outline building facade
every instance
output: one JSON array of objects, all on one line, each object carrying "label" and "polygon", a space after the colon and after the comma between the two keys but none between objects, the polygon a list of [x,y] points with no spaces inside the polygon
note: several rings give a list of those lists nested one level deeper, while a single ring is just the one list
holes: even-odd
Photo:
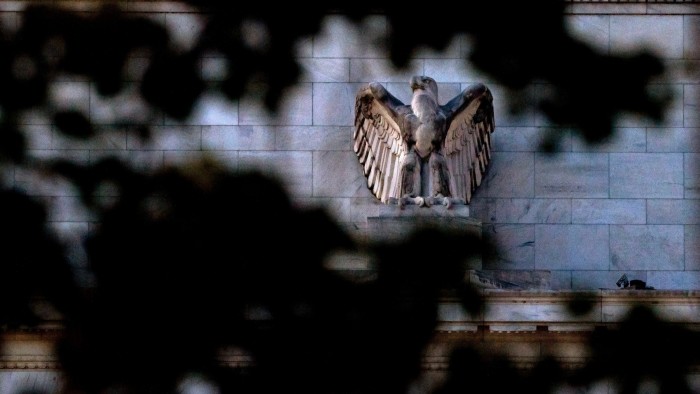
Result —
[{"label": "building facade", "polygon": [[[697,6],[691,2],[620,2],[574,1],[567,4],[566,24],[569,30],[603,53],[627,53],[648,48],[662,58],[668,73],[650,88],[670,89],[675,95],[662,124],[632,116],[619,117],[612,139],[591,146],[573,130],[552,123],[531,108],[514,116],[508,108],[509,91],[463,60],[470,50],[468,39],[457,38],[444,52],[426,50],[415,54],[405,70],[394,70],[387,55],[367,39],[388,29],[386,18],[379,14],[363,19],[361,32],[343,16],[328,16],[320,34],[299,44],[296,52],[303,69],[302,81],[285,97],[279,116],[272,118],[251,99],[230,103],[222,97],[207,94],[184,123],[163,117],[151,120],[155,139],[145,144],[135,135],[116,130],[90,145],[65,139],[42,115],[28,116],[31,155],[66,157],[85,164],[110,154],[125,158],[141,169],[185,162],[205,151],[234,169],[263,167],[283,180],[296,202],[325,207],[359,238],[367,237],[367,220],[385,208],[370,194],[352,146],[355,95],[362,85],[376,80],[405,103],[410,101],[409,79],[414,75],[432,76],[438,83],[442,104],[472,83],[483,82],[493,91],[496,123],[493,139],[493,158],[487,175],[470,205],[471,217],[482,222],[484,237],[497,245],[498,252],[484,257],[482,269],[499,273],[520,272],[542,289],[588,289],[611,288],[622,274],[643,280],[658,289],[698,289],[700,215],[698,205],[698,145],[695,139],[698,128],[698,63],[700,55],[696,38],[700,23]],[[130,90],[110,100],[102,99],[89,81],[64,79],[51,90],[63,105],[86,111],[94,123],[107,124],[122,116],[140,119],[139,103],[127,103]],[[52,202],[51,222],[73,241],[89,230],[92,218],[80,208],[75,190],[53,183],[43,183],[19,171],[12,175],[15,185]],[[186,48],[202,27],[197,14],[172,2],[125,2],[129,12],[143,13],[164,23],[172,32],[176,44]],[[221,59],[210,57],[200,65],[205,80],[223,79]],[[2,15],[8,27],[20,23],[22,2],[2,3]],[[143,74],[143,63],[135,56],[124,78],[135,81]],[[525,94],[534,101],[548,86],[534,83]],[[66,2],[89,12],[91,2]],[[541,143],[551,141],[555,136],[554,155]]]},{"label": "building facade", "polygon": [[[461,331],[471,340],[482,340],[484,327],[498,327],[501,334],[488,337],[499,346],[516,342],[524,345],[512,349],[524,364],[542,355],[554,335],[561,339],[560,354],[579,363],[581,333],[618,320],[622,314],[616,308],[633,303],[627,298],[598,289],[614,289],[621,275],[643,280],[661,292],[658,299],[673,305],[687,321],[697,324],[696,302],[700,288],[700,133],[700,5],[693,2],[571,1],[566,4],[566,28],[602,53],[623,53],[648,48],[663,59],[667,74],[650,88],[672,90],[674,97],[662,124],[632,116],[621,116],[611,139],[589,145],[576,131],[553,123],[532,109],[514,115],[508,108],[508,90],[464,61],[470,50],[469,39],[458,36],[445,51],[424,50],[413,55],[406,70],[393,69],[388,56],[366,38],[387,30],[386,16],[374,15],[363,19],[361,31],[342,15],[327,16],[320,34],[300,43],[295,51],[303,70],[302,80],[285,97],[278,117],[270,117],[258,103],[245,99],[231,103],[221,96],[207,95],[197,105],[192,116],[182,123],[164,116],[149,120],[155,133],[152,142],[117,128],[89,144],[65,138],[40,112],[21,119],[29,133],[29,156],[67,158],[86,164],[113,154],[147,170],[171,164],[183,164],[206,153],[233,169],[261,168],[282,180],[296,204],[326,207],[358,240],[370,237],[369,220],[388,209],[369,192],[352,143],[356,91],[369,82],[379,82],[404,102],[410,102],[410,78],[415,75],[427,75],[438,81],[441,104],[475,82],[485,83],[493,92],[496,124],[493,140],[492,162],[469,207],[470,217],[482,223],[482,237],[497,245],[496,253],[483,256],[481,270],[505,279],[522,278],[535,290],[529,299],[524,293],[493,293],[491,297],[506,313],[473,317],[454,315],[448,304],[441,312],[443,340],[450,341]],[[38,179],[18,169],[9,176],[17,187],[50,203],[49,221],[67,240],[75,244],[73,255],[79,267],[83,254],[77,242],[95,223],[90,213],[81,209],[80,197],[69,185]],[[45,353],[54,331],[27,339],[19,334],[9,337],[16,342],[2,361],[0,393],[33,379],[35,389],[50,388],[57,380],[55,359]],[[91,122],[108,125],[124,115],[137,119],[142,115],[129,90],[111,100],[101,98],[90,81],[64,77],[50,91],[63,105],[89,113]],[[200,15],[178,3],[123,1],[126,10],[159,20],[171,30],[176,44],[186,48],[201,28]],[[551,312],[565,302],[569,291],[590,291],[600,307],[589,317],[575,323]],[[0,2],[0,17],[7,29],[20,25],[25,2]],[[222,59],[212,56],[201,62],[201,74],[207,81],[222,79]],[[124,79],[137,82],[144,70],[141,59],[133,57]],[[547,90],[546,83],[530,85],[525,96],[534,101]],[[425,368],[439,370],[446,360],[439,354],[427,360]],[[66,1],[66,5],[91,13],[95,3]],[[366,269],[362,262],[354,261],[338,265],[342,269]],[[653,296],[645,295],[643,302],[654,303]],[[511,311],[517,303],[525,312]],[[615,313],[607,314],[605,307],[611,305]]]}]

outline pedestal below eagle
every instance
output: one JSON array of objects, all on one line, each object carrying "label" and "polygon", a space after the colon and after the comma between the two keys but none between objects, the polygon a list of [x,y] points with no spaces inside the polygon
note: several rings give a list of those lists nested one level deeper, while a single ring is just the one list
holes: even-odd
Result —
[{"label": "pedestal below eagle", "polygon": [[444,105],[438,105],[438,88],[435,80],[426,76],[414,76],[411,80],[413,95],[410,105],[406,105],[390,93],[379,83],[373,82],[359,90],[356,97],[355,114],[354,148],[367,180],[367,186],[378,199],[385,203],[397,202],[401,206],[410,203],[426,206],[437,204],[469,203],[473,192],[480,185],[491,156],[491,134],[495,128],[491,91],[483,84],[471,85]]}]

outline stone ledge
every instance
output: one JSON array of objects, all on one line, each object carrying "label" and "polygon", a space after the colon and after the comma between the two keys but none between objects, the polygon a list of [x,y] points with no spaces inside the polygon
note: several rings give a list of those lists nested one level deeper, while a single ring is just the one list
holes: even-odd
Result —
[{"label": "stone ledge", "polygon": [[[676,324],[686,325],[691,328],[700,330],[700,291],[688,290],[614,290],[578,291],[528,290],[486,289],[481,291],[484,303],[484,311],[475,317],[467,314],[456,299],[444,298],[440,304],[438,331],[451,332],[475,332],[480,330],[484,332],[538,332],[542,333],[565,332],[588,332],[604,327],[613,327],[625,319],[628,312],[635,306],[646,306],[656,313],[660,319]],[[573,302],[587,306],[586,312],[576,315],[572,314],[567,307]]]},{"label": "stone ledge", "polygon": [[[484,289],[480,291],[485,303],[485,311],[477,316],[470,316],[462,311],[456,298],[444,297],[440,302],[438,324],[434,339],[428,347],[423,363],[423,371],[444,372],[449,364],[449,351],[456,346],[473,345],[492,351],[506,354],[518,368],[531,368],[545,354],[553,355],[567,368],[577,368],[586,362],[589,335],[597,330],[615,328],[630,308],[636,305],[645,305],[658,312],[661,317],[690,328],[700,330],[700,291],[662,290],[627,290],[565,291]],[[36,371],[61,370],[52,346],[62,333],[60,325],[54,320],[45,327],[23,330],[0,330],[0,338],[4,345],[0,354],[0,370],[31,370]],[[220,351],[219,359],[222,364],[234,368],[254,367],[251,356],[241,349],[231,348]],[[575,317],[568,313],[566,307],[570,301],[582,301],[591,302],[591,312]],[[690,371],[695,374],[700,372],[699,367]]]},{"label": "stone ledge", "polygon": [[700,14],[700,3],[696,2],[692,3],[679,1],[665,3],[657,2],[627,2],[583,1],[565,1],[564,14],[568,14],[579,15],[583,14],[590,15],[689,15]]}]

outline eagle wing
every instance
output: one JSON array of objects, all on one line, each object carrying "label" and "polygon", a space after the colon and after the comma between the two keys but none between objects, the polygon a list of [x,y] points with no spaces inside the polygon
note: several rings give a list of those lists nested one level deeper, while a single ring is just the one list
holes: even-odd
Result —
[{"label": "eagle wing", "polygon": [[356,96],[355,113],[354,150],[364,171],[368,187],[376,197],[385,203],[391,198],[399,197],[400,192],[399,187],[401,162],[408,149],[405,134],[402,130],[405,115],[412,113],[410,106],[405,105],[390,93],[379,83],[371,83],[359,90]]},{"label": "eagle wing", "polygon": [[447,118],[447,131],[443,146],[443,150],[452,179],[451,189],[454,197],[463,199],[466,203],[470,202],[473,192],[481,183],[484,174],[491,158],[491,134],[495,128],[495,121],[493,109],[493,99],[490,90],[484,85],[479,83],[468,87],[457,96],[441,107]]}]

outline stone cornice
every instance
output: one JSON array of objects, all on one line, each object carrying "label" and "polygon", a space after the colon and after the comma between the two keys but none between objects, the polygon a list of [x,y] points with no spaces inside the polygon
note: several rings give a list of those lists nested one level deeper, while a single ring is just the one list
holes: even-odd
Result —
[{"label": "stone cornice", "polygon": [[609,15],[685,15],[700,14],[700,1],[696,0],[689,1],[685,0],[662,1],[662,0],[635,1],[615,0],[565,0],[565,14],[572,14]]},{"label": "stone cornice", "polygon": [[0,330],[0,370],[8,369],[37,370],[58,370],[60,366],[54,351],[54,346],[56,342],[62,334],[62,328],[54,323],[34,328],[8,329]]},{"label": "stone cornice", "polygon": [[[427,349],[423,364],[426,371],[444,371],[448,366],[450,349],[460,345],[482,345],[494,350],[507,354],[517,367],[528,368],[534,365],[543,354],[552,354],[567,368],[576,368],[586,362],[588,336],[597,330],[613,328],[624,319],[632,307],[640,305],[649,307],[666,321],[700,330],[700,291],[631,290],[563,291],[518,291],[494,289],[486,289],[481,292],[485,303],[484,312],[473,317],[463,311],[457,299],[446,297],[440,301],[438,325],[434,339]],[[61,368],[53,351],[53,346],[62,333],[59,325],[52,323],[48,326],[31,329],[0,331],[3,347],[0,356],[0,369],[56,370]],[[219,359],[222,364],[234,368],[254,366],[254,360],[243,349],[222,349]],[[589,304],[588,312],[574,317],[567,309],[570,302],[575,300]]]},{"label": "stone cornice", "polygon": [[700,0],[564,0],[564,3],[584,3],[607,4],[685,4],[700,3]]},{"label": "stone cornice", "polygon": [[[588,332],[603,327],[613,327],[625,319],[628,312],[635,306],[641,305],[650,308],[663,320],[700,329],[700,291],[634,290],[562,291],[520,291],[487,289],[482,292],[485,307],[483,312],[476,316],[466,314],[456,299],[445,298],[440,306],[438,331],[443,332],[537,332]],[[587,313],[574,316],[568,311],[568,306],[572,301],[587,304]]]}]

